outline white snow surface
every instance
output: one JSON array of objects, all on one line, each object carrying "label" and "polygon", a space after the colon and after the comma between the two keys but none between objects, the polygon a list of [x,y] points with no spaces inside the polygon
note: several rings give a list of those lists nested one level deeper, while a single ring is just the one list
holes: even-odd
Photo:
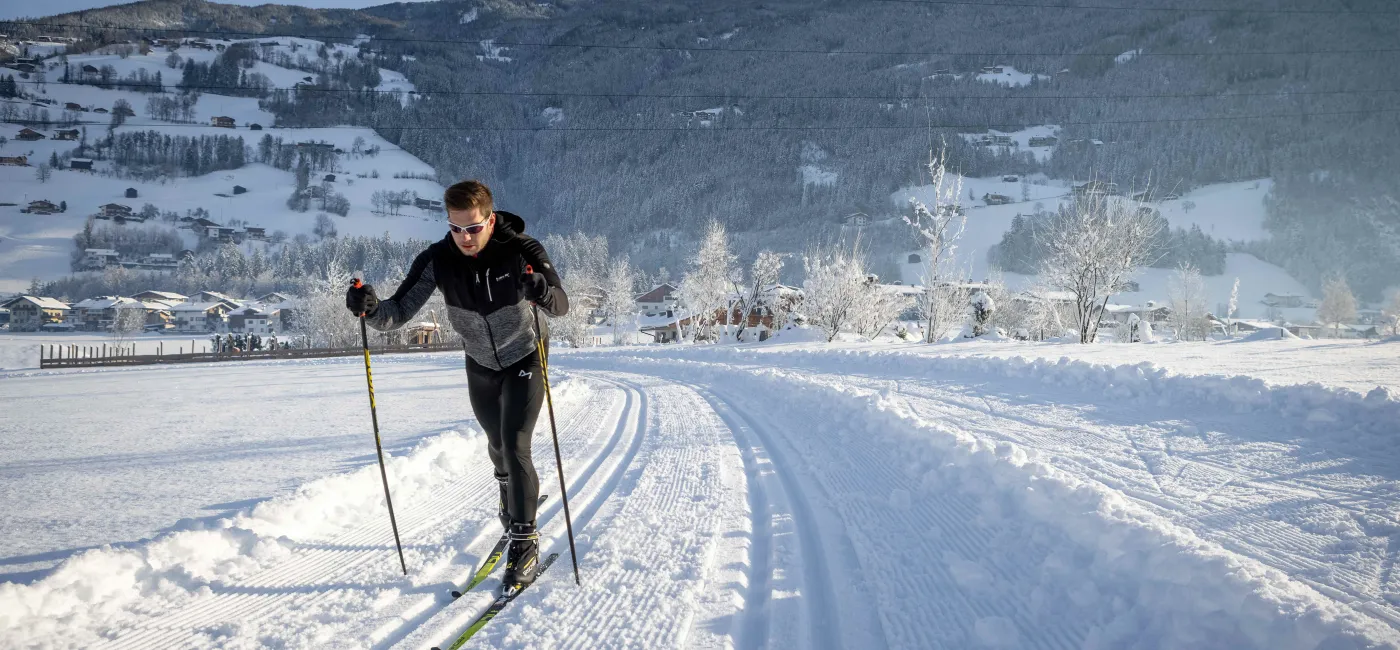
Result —
[{"label": "white snow surface", "polygon": [[[983,341],[944,345],[790,344],[631,347],[558,352],[551,370],[583,585],[574,587],[558,498],[540,509],[544,548],[564,554],[552,570],[482,631],[471,647],[1400,648],[1400,576],[1391,570],[1396,557],[1400,346],[1274,341],[1216,344],[1076,346]],[[465,579],[499,533],[489,464],[465,405],[460,354],[376,358],[376,388],[409,577],[399,574],[368,431],[358,359],[0,374],[0,388],[27,417],[0,424],[0,491],[8,584],[0,584],[0,647],[445,647],[489,601],[492,582],[454,602],[444,592]],[[533,438],[543,492],[558,494],[544,414]],[[130,408],[91,409],[92,395]]]},{"label": "white snow surface", "polygon": [[1002,66],[1004,71],[1000,74],[990,73],[978,73],[975,78],[979,81],[1014,87],[1029,85],[1033,80],[1048,81],[1051,77],[1047,75],[1022,72],[1011,66]]}]

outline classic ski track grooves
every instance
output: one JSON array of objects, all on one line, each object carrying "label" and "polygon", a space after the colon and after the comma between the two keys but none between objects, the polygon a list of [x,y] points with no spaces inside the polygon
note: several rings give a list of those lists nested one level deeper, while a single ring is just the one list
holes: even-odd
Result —
[{"label": "classic ski track grooves", "polygon": [[[404,592],[396,599],[407,610],[433,608],[431,602],[416,601],[415,596],[437,601],[439,587],[447,588],[441,579],[411,574],[406,585],[392,561],[393,547],[384,541],[393,539],[386,517],[376,517],[363,525],[323,539],[306,540],[294,546],[293,557],[232,583],[211,585],[212,592],[200,595],[183,607],[155,615],[132,628],[115,630],[116,639],[93,646],[115,650],[216,645],[219,634],[213,631],[228,624],[248,625],[284,615],[290,610],[314,609],[317,600],[334,596],[340,589],[369,590],[392,587]],[[396,503],[406,556],[415,551],[414,540],[431,531],[459,522],[468,529],[474,523],[462,517],[473,510],[487,510],[495,495],[489,472],[482,472],[435,490],[430,498],[416,503]],[[613,414],[620,397],[612,390],[612,402],[609,409],[587,402],[568,405],[567,412],[561,413],[561,438],[571,441],[574,449],[595,447],[584,443]],[[485,529],[497,527],[492,516],[472,538],[470,546],[457,557],[478,558],[496,537]],[[535,436],[536,457],[549,448],[548,422],[542,417]],[[394,617],[396,606],[374,611],[375,618]],[[422,617],[399,615],[397,628]],[[310,628],[307,633],[341,635],[322,628]],[[403,635],[381,627],[376,632],[393,636]],[[542,472],[542,491],[550,491]],[[587,464],[601,462],[601,457],[590,457]],[[450,564],[437,572],[453,570]],[[605,445],[603,456],[613,448]]]}]

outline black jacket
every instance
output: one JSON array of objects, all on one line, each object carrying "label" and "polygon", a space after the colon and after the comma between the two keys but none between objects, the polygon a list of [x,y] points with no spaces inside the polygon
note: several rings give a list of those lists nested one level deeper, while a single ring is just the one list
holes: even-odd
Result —
[{"label": "black jacket", "polygon": [[538,241],[523,233],[524,221],[510,212],[496,211],[497,221],[493,235],[475,257],[466,255],[456,246],[450,234],[418,255],[405,278],[391,298],[382,301],[365,319],[370,326],[382,331],[401,327],[413,318],[436,289],[442,292],[447,306],[448,320],[462,338],[467,353],[476,363],[498,371],[533,353],[538,337],[548,338],[547,327],[541,319],[542,332],[535,332],[533,313],[523,294],[522,281],[527,265],[545,277],[548,285],[547,293],[536,304],[550,316],[564,316],[570,306],[554,266]]}]

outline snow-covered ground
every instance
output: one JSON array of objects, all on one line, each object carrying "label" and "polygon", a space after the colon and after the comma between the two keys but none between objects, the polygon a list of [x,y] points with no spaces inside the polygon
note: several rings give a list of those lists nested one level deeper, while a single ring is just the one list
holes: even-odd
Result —
[{"label": "snow-covered ground", "polygon": [[[1071,346],[1046,344],[657,346],[558,352],[552,369],[583,587],[573,585],[558,498],[540,511],[547,548],[564,554],[551,572],[487,627],[473,647],[1400,648],[1399,452],[1394,445],[1400,402],[1372,382],[1397,390],[1398,344],[1271,343]],[[0,584],[0,647],[425,647],[448,643],[489,599],[483,590],[452,602],[445,591],[464,580],[498,533],[489,465],[463,401],[461,355],[410,355],[377,359],[376,386],[409,577],[399,575],[372,452],[358,359],[257,363],[197,367],[0,373],[0,388],[20,414],[0,425],[0,498],[5,498],[1,561],[14,584]],[[544,492],[558,493],[545,422],[534,438]],[[91,409],[92,394],[123,408]],[[127,544],[73,553],[106,542]]]},{"label": "snow-covered ground", "polygon": [[5,332],[0,332],[0,370],[38,369],[39,363],[39,347],[44,346],[71,346],[115,348],[119,345],[140,354],[201,352],[207,352],[211,343],[207,335],[169,334],[147,333],[124,337],[119,343],[112,335],[95,332],[76,332],[60,333],[38,332]]},{"label": "snow-covered ground", "polygon": [[[980,281],[990,276],[986,253],[1000,242],[1016,215],[1032,215],[1037,203],[1051,211],[1061,202],[1072,200],[1068,184],[1031,174],[1022,182],[1002,182],[1002,177],[980,178],[963,177],[959,202],[967,209],[966,227],[956,250],[956,265],[968,278]],[[1271,186],[1271,180],[1263,180],[1205,186],[1183,195],[1181,199],[1152,203],[1173,228],[1199,225],[1204,232],[1222,240],[1251,241],[1266,238],[1264,199]],[[1224,274],[1203,278],[1211,310],[1227,303],[1236,277],[1240,278],[1238,318],[1264,319],[1270,310],[1261,302],[1266,294],[1310,296],[1311,291],[1281,268],[1243,253],[1229,253]],[[1140,291],[1117,294],[1114,303],[1142,305],[1151,299],[1163,304],[1169,299],[1168,287],[1173,271],[1169,269],[1144,268],[1133,279],[1139,283]],[[933,186],[904,188],[891,194],[891,201],[898,209],[905,210],[911,196],[932,205]],[[907,256],[900,263],[901,279],[905,284],[920,284],[928,268],[922,263],[907,263]],[[1008,273],[1002,277],[1012,289],[1030,288],[1037,278]],[[1284,309],[1284,318],[1311,323],[1314,309]],[[1012,197],[1015,203],[1003,205],[985,205],[982,197],[989,193]],[[1029,199],[1023,201],[1022,186],[1028,191]],[[946,183],[953,183],[956,177],[950,174]]]},{"label": "snow-covered ground", "polygon": [[1022,72],[1011,66],[1002,66],[1002,73],[984,72],[977,74],[975,78],[979,81],[1015,87],[1028,85],[1034,80],[1047,81],[1052,78],[1047,75]]},{"label": "snow-covered ground", "polygon": [[[985,133],[967,133],[961,134],[964,139],[973,142],[979,142],[985,135],[996,136],[1009,136],[1016,146],[1013,150],[1006,147],[992,147],[999,149],[1005,148],[1018,152],[1030,151],[1040,162],[1048,161],[1053,154],[1054,146],[1044,146],[1030,147],[1030,139],[1034,137],[1057,137],[1061,128],[1056,125],[1042,125],[1014,131],[1001,131],[989,128]],[[1018,189],[1015,194],[1006,194],[1020,200],[1020,194]]]}]

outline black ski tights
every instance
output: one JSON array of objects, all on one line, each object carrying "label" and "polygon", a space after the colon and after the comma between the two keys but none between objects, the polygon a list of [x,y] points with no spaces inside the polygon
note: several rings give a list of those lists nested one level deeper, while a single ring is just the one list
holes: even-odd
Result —
[{"label": "black ski tights", "polygon": [[544,399],[544,385],[537,351],[500,371],[489,369],[467,358],[468,389],[472,408],[487,437],[489,454],[497,477],[505,477],[508,481],[506,505],[512,522],[534,524],[539,490],[538,479],[533,463],[531,445],[534,428]]}]

